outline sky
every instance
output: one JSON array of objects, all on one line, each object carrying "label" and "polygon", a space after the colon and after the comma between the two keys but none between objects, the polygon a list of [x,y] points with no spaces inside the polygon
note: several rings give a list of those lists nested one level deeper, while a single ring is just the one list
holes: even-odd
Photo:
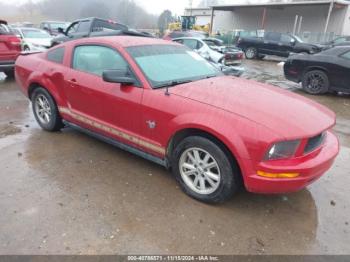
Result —
[{"label": "sky", "polygon": [[[178,15],[182,15],[184,11],[184,8],[189,6],[189,0],[135,0],[137,3],[150,13],[156,14],[160,14],[163,10],[168,9],[170,9],[173,13]],[[29,0],[0,0],[0,3],[12,4],[19,5],[24,3]],[[193,0],[193,7],[195,7],[199,4],[200,0]],[[243,0],[226,0],[226,2],[231,2],[231,3],[239,1],[245,1]],[[38,2],[42,0],[40,0],[31,0],[34,2]],[[259,1],[261,0],[256,0]]]},{"label": "sky", "polygon": [[[150,13],[156,14],[160,14],[163,10],[168,9],[169,9],[174,13],[175,13],[179,15],[183,14],[184,10],[184,8],[189,6],[189,0],[138,0],[134,1],[136,2]],[[0,3],[19,5],[24,3],[28,1],[29,0],[0,0]],[[193,0],[193,6],[195,7],[199,4],[200,0]],[[31,0],[34,2],[38,2],[42,0],[40,0]]]}]

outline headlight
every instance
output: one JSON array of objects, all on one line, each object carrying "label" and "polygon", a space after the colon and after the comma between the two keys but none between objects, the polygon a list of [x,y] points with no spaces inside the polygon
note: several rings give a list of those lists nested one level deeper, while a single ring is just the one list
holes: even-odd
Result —
[{"label": "headlight", "polygon": [[299,146],[301,141],[299,140],[292,140],[290,141],[285,141],[279,142],[275,144],[269,149],[264,158],[264,160],[272,160],[288,158],[294,156]]}]

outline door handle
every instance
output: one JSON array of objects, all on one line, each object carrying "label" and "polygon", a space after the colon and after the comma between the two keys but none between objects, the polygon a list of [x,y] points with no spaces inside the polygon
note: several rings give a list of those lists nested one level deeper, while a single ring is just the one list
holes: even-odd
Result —
[{"label": "door handle", "polygon": [[68,80],[68,82],[72,84],[76,84],[77,83],[76,79],[73,78],[73,79]]}]

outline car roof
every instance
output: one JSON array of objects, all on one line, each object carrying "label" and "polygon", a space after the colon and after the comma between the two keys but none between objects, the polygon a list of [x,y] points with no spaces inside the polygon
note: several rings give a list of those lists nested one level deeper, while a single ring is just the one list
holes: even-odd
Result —
[{"label": "car roof", "polygon": [[122,36],[112,36],[96,37],[84,38],[76,40],[70,41],[68,43],[82,44],[87,43],[93,43],[106,44],[119,46],[124,47],[138,46],[147,45],[177,45],[177,44],[170,41],[154,38],[148,37],[128,36],[124,36],[120,35]]},{"label": "car roof", "polygon": [[202,39],[198,37],[180,37],[172,39],[173,41],[178,40],[184,39],[199,40],[200,41],[205,39]]}]

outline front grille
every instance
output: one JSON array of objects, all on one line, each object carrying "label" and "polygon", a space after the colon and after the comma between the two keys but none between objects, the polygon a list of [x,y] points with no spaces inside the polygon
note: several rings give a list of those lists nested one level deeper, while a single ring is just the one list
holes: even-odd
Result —
[{"label": "front grille", "polygon": [[304,150],[304,154],[310,153],[311,152],[320,146],[321,146],[325,138],[326,134],[326,132],[324,132],[320,134],[309,139],[306,145]]}]

